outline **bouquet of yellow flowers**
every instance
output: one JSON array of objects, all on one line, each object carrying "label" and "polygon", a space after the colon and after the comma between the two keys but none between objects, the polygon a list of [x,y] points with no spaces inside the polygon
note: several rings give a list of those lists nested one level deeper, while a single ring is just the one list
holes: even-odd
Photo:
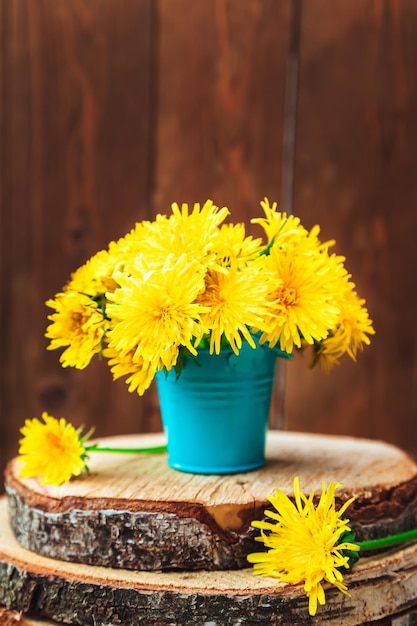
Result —
[{"label": "bouquet of yellow flowers", "polygon": [[225,207],[219,208],[209,200],[202,205],[172,204],[172,215],[157,215],[154,221],[141,221],[125,236],[97,253],[73,273],[62,291],[45,303],[54,310],[45,336],[51,340],[48,349],[65,348],[59,360],[64,367],[85,368],[96,353],[107,359],[114,378],[125,377],[130,390],[143,394],[158,371],[175,368],[179,373],[184,358],[196,356],[202,348],[217,354],[226,346],[238,354],[244,341],[256,349],[253,335],[257,334],[260,343],[289,354],[299,349],[311,348],[313,365],[319,363],[328,371],[345,352],[353,359],[374,332],[364,300],[359,297],[341,256],[329,252],[335,241],[320,242],[318,225],[308,231],[301,224],[299,218],[277,211],[277,205],[265,199],[261,204],[265,216],[250,220],[262,228],[264,239],[246,236],[244,224],[224,223],[230,211]]}]

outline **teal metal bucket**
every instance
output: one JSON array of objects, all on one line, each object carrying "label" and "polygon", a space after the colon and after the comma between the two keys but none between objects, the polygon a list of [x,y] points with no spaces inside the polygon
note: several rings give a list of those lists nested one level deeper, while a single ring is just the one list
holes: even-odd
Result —
[{"label": "teal metal bucket", "polygon": [[168,455],[168,465],[175,470],[200,474],[225,474],[252,471],[265,465],[265,445],[275,367],[277,356],[289,356],[281,351],[259,346],[255,350],[245,342],[239,354],[235,355],[231,350],[222,351],[219,355],[210,355],[208,350],[202,350],[196,359],[187,359],[179,378],[173,370],[158,373],[156,378],[163,426],[167,437]]}]

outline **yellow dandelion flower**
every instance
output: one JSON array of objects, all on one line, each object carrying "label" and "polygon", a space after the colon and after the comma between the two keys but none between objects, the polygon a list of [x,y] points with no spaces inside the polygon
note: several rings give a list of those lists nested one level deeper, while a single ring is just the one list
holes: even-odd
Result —
[{"label": "yellow dandelion flower", "polygon": [[133,350],[126,354],[122,354],[114,349],[109,347],[103,351],[103,356],[108,359],[108,364],[115,380],[125,376],[129,392],[137,391],[138,395],[143,395],[145,391],[149,388],[154,378],[156,373],[159,369],[163,369],[164,365],[161,360],[159,363],[153,362],[147,362],[142,358],[134,360],[136,350]]},{"label": "yellow dandelion flower", "polygon": [[177,259],[170,255],[162,268],[147,271],[143,265],[138,265],[129,275],[123,274],[115,276],[121,286],[109,297],[113,303],[108,305],[108,311],[112,321],[112,329],[109,335],[109,347],[117,351],[123,356],[133,351],[133,361],[144,361],[150,363],[162,363],[168,370],[175,365],[178,357],[180,345],[186,347],[193,355],[197,353],[191,342],[201,337],[205,331],[200,321],[201,314],[205,312],[207,308],[196,302],[197,295],[204,289],[204,279],[199,262],[192,263],[185,254]]},{"label": "yellow dandelion flower", "polygon": [[137,222],[134,227],[124,236],[116,241],[110,242],[108,249],[111,257],[117,259],[118,263],[123,263],[124,259],[134,256],[142,251],[142,247],[146,242],[147,231],[146,226],[147,222]]},{"label": "yellow dandelion flower", "polygon": [[343,514],[354,499],[350,499],[337,511],[335,505],[335,491],[343,485],[331,482],[327,488],[323,482],[320,498],[316,507],[313,502],[314,492],[308,498],[300,492],[298,477],[294,479],[295,504],[279,488],[268,499],[276,511],[265,511],[266,515],[274,521],[253,521],[252,526],[261,529],[261,536],[256,539],[264,544],[268,551],[249,554],[248,561],[254,564],[254,574],[276,578],[293,585],[302,584],[309,599],[309,614],[315,616],[318,604],[325,604],[325,594],[322,584],[323,580],[332,584],[344,594],[349,595],[347,587],[343,582],[343,575],[340,569],[348,569],[350,556],[357,557],[358,545],[343,539],[352,534],[347,519],[342,519]]},{"label": "yellow dandelion flower", "polygon": [[298,217],[291,215],[287,216],[285,212],[282,213],[277,211],[277,204],[275,201],[271,206],[268,199],[266,198],[260,203],[265,213],[265,218],[252,218],[251,223],[260,225],[263,229],[269,242],[279,243],[281,245],[300,237],[305,237],[309,232],[302,226]]},{"label": "yellow dandelion flower", "polygon": [[87,437],[81,438],[79,432],[63,418],[57,419],[44,412],[42,415],[43,423],[36,418],[26,420],[24,426],[21,430],[23,437],[20,441],[19,455],[18,459],[21,463],[20,476],[28,478],[37,478],[42,485],[59,485],[69,481],[72,476],[78,476],[86,467],[86,449],[83,445]]},{"label": "yellow dandelion flower", "polygon": [[207,273],[205,290],[198,298],[198,302],[208,308],[208,312],[202,314],[202,320],[204,324],[210,331],[210,351],[220,354],[221,342],[223,335],[227,340],[237,355],[242,345],[242,337],[246,339],[254,349],[255,344],[249,330],[252,326],[265,331],[269,328],[264,322],[265,317],[269,315],[267,298],[269,290],[269,274],[265,271],[262,259],[259,258],[246,266],[239,268],[235,261],[225,273],[212,270]]},{"label": "yellow dandelion flower", "polygon": [[[328,335],[329,329],[335,326],[340,310],[337,298],[343,274],[333,259],[320,249],[314,251],[307,237],[296,245],[288,245],[284,249],[274,244],[266,261],[275,275],[276,288],[269,294],[273,305],[273,315],[269,321],[271,328],[269,332],[263,334],[261,342],[268,341],[272,347],[279,343],[282,350],[291,353],[294,347],[301,347],[302,340],[309,344],[319,341]],[[306,242],[305,249],[301,243]]]},{"label": "yellow dandelion flower", "polygon": [[331,352],[323,349],[325,340],[324,340],[314,345],[313,350],[314,350],[313,357],[311,363],[311,367],[315,367],[318,363],[322,370],[327,373],[331,371],[333,367],[340,364],[339,359],[341,354],[338,352],[338,356]]},{"label": "yellow dandelion flower", "polygon": [[117,285],[112,277],[117,261],[117,259],[105,250],[101,250],[88,260],[85,264],[81,266],[71,275],[71,280],[64,286],[64,291],[74,291],[81,294],[87,295],[94,299],[104,295],[108,291],[113,291]]},{"label": "yellow dandelion flower", "polygon": [[163,215],[157,215],[154,221],[144,221],[136,224],[134,229],[129,232],[126,236],[110,246],[110,253],[118,258],[118,263],[117,268],[118,272],[129,272],[131,267],[135,267],[137,257],[146,257],[148,265],[156,268],[163,265],[168,255],[173,254],[172,244],[173,234],[168,217]]},{"label": "yellow dandelion flower", "polygon": [[47,318],[53,322],[47,328],[45,336],[51,340],[47,348],[51,350],[66,347],[60,358],[63,367],[71,366],[83,370],[90,362],[93,356],[101,351],[103,340],[109,325],[98,306],[89,296],[71,291],[67,291],[56,295],[55,299],[50,299],[45,303],[49,307],[56,311]]},{"label": "yellow dandelion flower", "polygon": [[318,362],[325,371],[329,371],[334,365],[338,363],[341,356],[346,353],[352,360],[356,361],[357,351],[363,349],[363,344],[370,345],[369,335],[376,334],[365,305],[365,300],[360,298],[354,290],[354,284],[350,282],[346,282],[346,288],[340,301],[340,306],[341,310],[337,322],[336,326],[332,329],[327,337],[314,346],[313,366]]},{"label": "yellow dandelion flower", "polygon": [[203,251],[205,250],[204,246],[210,246],[212,241],[213,235],[217,235],[218,227],[229,214],[229,210],[225,207],[220,208],[213,204],[212,200],[207,200],[202,207],[199,203],[195,203],[191,212],[189,210],[188,204],[184,203],[180,206],[176,203],[172,203],[172,215],[169,220],[170,224],[183,241],[185,248],[190,245],[193,249],[195,241],[200,241],[200,245]]},{"label": "yellow dandelion flower", "polygon": [[220,227],[219,234],[215,241],[214,248],[217,258],[218,263],[222,265],[229,265],[231,260],[234,259],[241,265],[251,261],[259,255],[263,248],[263,243],[261,238],[255,239],[251,236],[245,236],[245,224],[225,224]]},{"label": "yellow dandelion flower", "polygon": [[164,216],[157,216],[155,222],[144,221],[136,224],[132,230],[123,237],[116,241],[110,242],[109,247],[109,256],[115,260],[114,270],[112,275],[117,287],[116,274],[120,275],[121,272],[129,273],[137,264],[137,259],[146,257],[147,267],[160,267],[165,262],[167,255],[165,250],[157,248],[168,234],[169,230],[168,219]]},{"label": "yellow dandelion flower", "polygon": [[213,265],[216,260],[215,254],[212,248],[219,234],[219,226],[230,213],[226,207],[220,208],[213,204],[212,200],[207,200],[202,207],[198,202],[194,204],[191,210],[186,202],[180,206],[176,203],[172,203],[172,213],[169,217],[159,214],[153,222],[143,222],[144,234],[140,247],[140,251],[154,261],[155,266],[162,265],[168,256],[173,255],[177,257],[186,254],[190,260],[199,262],[205,267]]}]

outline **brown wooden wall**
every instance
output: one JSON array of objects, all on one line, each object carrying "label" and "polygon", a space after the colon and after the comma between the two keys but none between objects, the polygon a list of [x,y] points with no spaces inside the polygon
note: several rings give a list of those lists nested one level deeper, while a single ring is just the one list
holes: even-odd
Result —
[{"label": "brown wooden wall", "polygon": [[155,391],[140,397],[128,393],[124,382],[112,383],[106,364],[98,361],[83,372],[61,369],[57,352],[45,351],[46,299],[59,290],[74,269],[111,240],[123,235],[136,221],[168,210],[172,201],[203,201],[209,197],[230,209],[235,220],[247,220],[259,212],[259,202],[265,195],[300,216],[307,228],[319,222],[324,239],[335,238],[361,293],[367,300],[377,333],[371,347],[361,354],[356,364],[346,361],[330,375],[310,370],[300,357],[288,365],[285,375],[284,428],[380,438],[417,453],[417,338],[414,324],[417,317],[417,2],[409,0],[75,0],[0,0],[0,323],[0,465],[16,453],[19,430],[26,418],[40,415],[43,409],[81,425],[95,425],[97,435],[161,429]]}]

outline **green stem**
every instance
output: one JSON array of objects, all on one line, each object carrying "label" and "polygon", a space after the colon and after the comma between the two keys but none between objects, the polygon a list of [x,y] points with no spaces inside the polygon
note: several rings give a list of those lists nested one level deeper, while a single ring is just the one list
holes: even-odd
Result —
[{"label": "green stem", "polygon": [[385,548],[400,544],[417,538],[417,528],[409,531],[388,536],[384,538],[375,539],[361,542],[355,542],[360,548],[363,551],[373,550]]},{"label": "green stem", "polygon": [[269,255],[271,249],[275,241],[276,237],[275,235],[268,244],[260,251],[259,256],[268,255]]},{"label": "green stem", "polygon": [[123,453],[130,453],[134,454],[138,453],[149,454],[153,454],[162,453],[167,451],[167,445],[154,446],[150,447],[130,448],[108,447],[104,447],[97,445],[92,445],[90,446],[86,446],[85,449],[88,452],[100,452]]}]

